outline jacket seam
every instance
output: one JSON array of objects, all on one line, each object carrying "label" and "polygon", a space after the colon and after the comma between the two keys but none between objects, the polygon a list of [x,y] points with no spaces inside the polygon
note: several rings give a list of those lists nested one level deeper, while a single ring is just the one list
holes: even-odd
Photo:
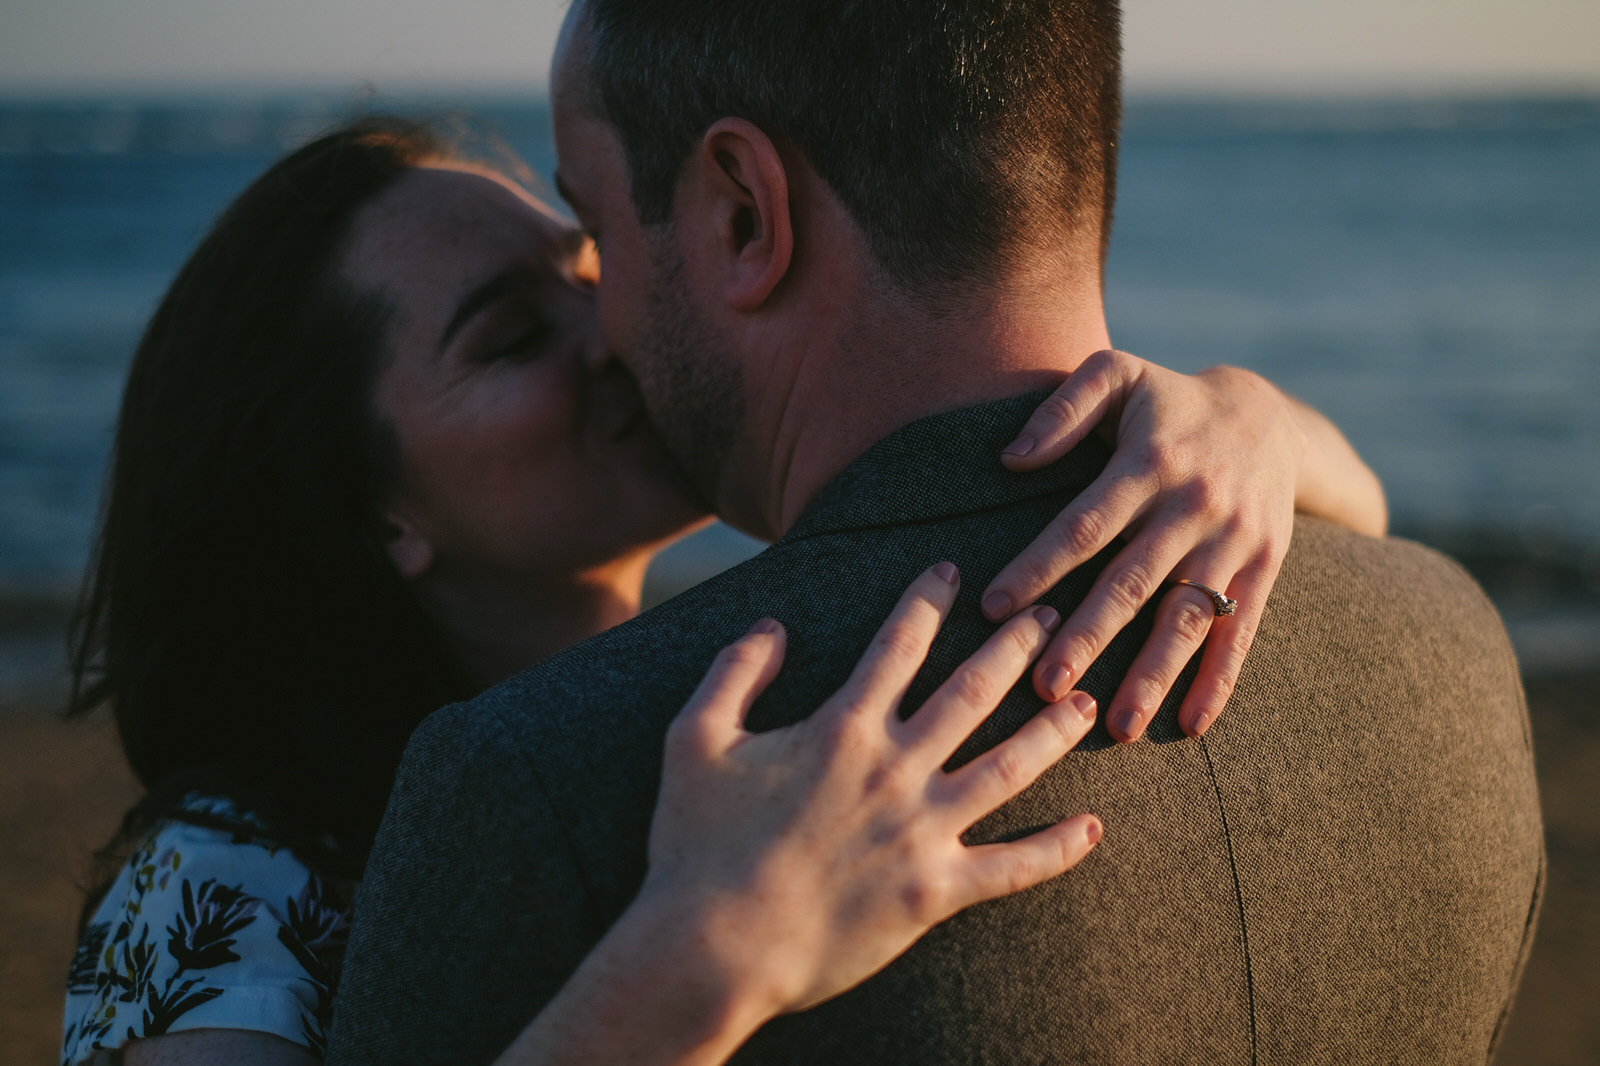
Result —
[{"label": "jacket seam", "polygon": [[1203,737],[1198,742],[1206,760],[1208,775],[1216,798],[1234,886],[1243,953],[1250,1027],[1250,1059],[1252,1066],[1257,1066],[1258,1055],[1257,1014],[1252,959],[1249,944],[1245,902],[1243,896],[1241,879],[1235,855],[1231,832],[1222,793],[1208,745]]}]

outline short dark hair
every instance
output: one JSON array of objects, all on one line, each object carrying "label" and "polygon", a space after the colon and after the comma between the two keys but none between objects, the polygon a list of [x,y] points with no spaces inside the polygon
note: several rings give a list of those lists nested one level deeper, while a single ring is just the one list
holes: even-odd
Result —
[{"label": "short dark hair", "polygon": [[587,0],[582,17],[590,19],[589,92],[595,109],[618,130],[628,158],[635,204],[645,224],[667,223],[682,165],[703,131],[720,117],[740,116],[792,142],[830,186],[864,232],[875,256],[892,276],[913,290],[933,290],[945,283],[995,280],[1019,255],[1074,234],[1098,233],[1102,263],[1110,229],[1120,108],[1120,12],[1117,0],[663,0]]}]

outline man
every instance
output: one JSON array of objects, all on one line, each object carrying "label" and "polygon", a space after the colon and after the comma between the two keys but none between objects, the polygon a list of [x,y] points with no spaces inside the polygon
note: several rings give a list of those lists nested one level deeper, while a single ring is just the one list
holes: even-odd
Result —
[{"label": "man", "polygon": [[[784,672],[751,713],[755,727],[796,721],[836,688],[901,588],[931,561],[953,558],[976,591],[1092,478],[1105,456],[1091,444],[1046,471],[1008,476],[992,461],[1048,387],[1108,342],[1099,289],[1112,195],[1118,101],[1117,6],[1110,0],[950,0],[936,4],[589,0],[574,7],[557,58],[553,101],[563,190],[603,252],[601,317],[675,455],[725,519],[778,542],[760,557],[459,707],[436,714],[415,736],[364,886],[335,1035],[334,1060],[488,1062],[551,996],[640,885],[663,730],[717,649],[765,613],[788,625],[792,651]],[[1303,520],[1225,722],[1197,741],[1177,730],[1172,702],[1122,731],[1147,743],[1088,743],[972,832],[974,841],[1007,839],[1081,809],[1102,813],[1111,832],[1094,859],[1069,876],[956,916],[867,983],[818,1009],[767,1024],[735,1061],[797,1063],[1482,1061],[1492,1050],[1526,952],[1542,859],[1529,741],[1514,660],[1492,610],[1458,568],[1424,550]],[[909,697],[911,707],[992,629],[965,594]],[[1105,702],[1151,627],[1147,612],[1074,680]],[[967,745],[968,755],[1013,732],[1042,702],[1021,686]],[[1106,562],[1084,566],[1044,598],[1067,615]]]}]

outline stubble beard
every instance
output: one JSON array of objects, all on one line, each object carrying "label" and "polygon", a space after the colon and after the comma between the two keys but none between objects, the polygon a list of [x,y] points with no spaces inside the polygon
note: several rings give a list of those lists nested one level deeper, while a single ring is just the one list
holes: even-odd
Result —
[{"label": "stubble beard", "polygon": [[692,304],[683,284],[683,259],[662,252],[653,248],[653,279],[646,312],[632,346],[636,357],[629,361],[661,439],[707,505],[717,504],[723,474],[744,423],[745,402],[739,366],[715,339],[709,325]]}]

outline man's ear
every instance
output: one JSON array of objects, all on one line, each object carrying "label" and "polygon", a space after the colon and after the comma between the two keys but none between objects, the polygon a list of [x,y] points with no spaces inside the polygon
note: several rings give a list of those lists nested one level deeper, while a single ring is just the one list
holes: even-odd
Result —
[{"label": "man's ear", "polygon": [[415,524],[398,509],[391,508],[384,516],[386,540],[385,547],[393,564],[403,579],[412,580],[419,578],[429,571],[434,561],[435,549],[431,542],[420,532]]},{"label": "man's ear", "polygon": [[701,140],[697,161],[702,173],[706,208],[722,265],[722,296],[729,306],[742,311],[753,311],[766,302],[790,269],[794,238],[787,168],[778,150],[769,137],[748,120],[727,117],[710,126]]}]

